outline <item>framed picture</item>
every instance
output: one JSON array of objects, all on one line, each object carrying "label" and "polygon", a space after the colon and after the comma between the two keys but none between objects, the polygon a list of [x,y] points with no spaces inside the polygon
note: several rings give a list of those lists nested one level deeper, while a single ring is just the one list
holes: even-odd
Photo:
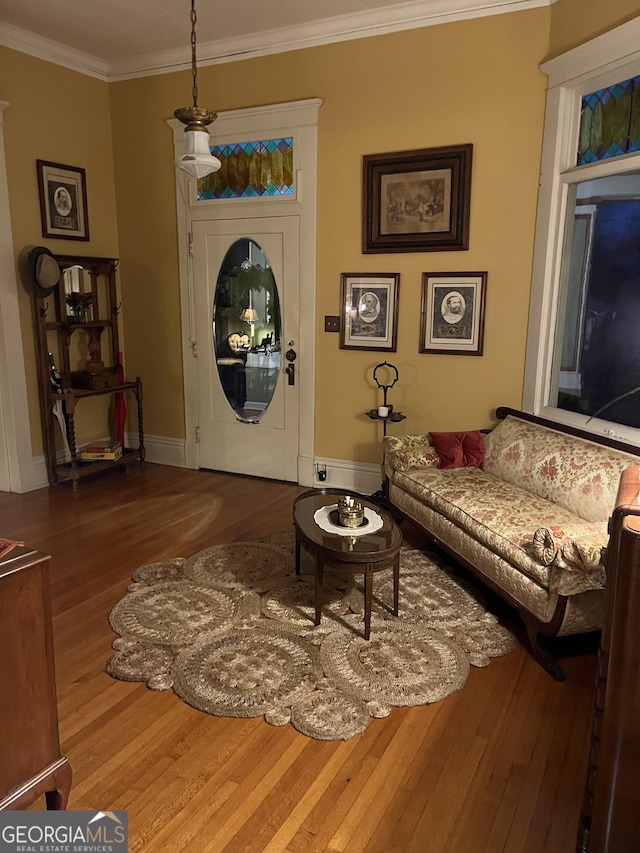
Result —
[{"label": "framed picture", "polygon": [[365,155],[363,159],[363,253],[373,253],[466,250],[469,244],[469,219],[472,155],[472,143],[459,146],[435,148],[381,155]]},{"label": "framed picture", "polygon": [[426,353],[462,354],[480,356],[483,351],[484,319],[487,276],[487,272],[470,272],[466,273],[423,273],[419,352]]},{"label": "framed picture", "polygon": [[398,304],[399,273],[343,273],[342,277],[341,300],[342,307],[340,337],[340,349],[383,350],[392,352],[396,351]]},{"label": "framed picture", "polygon": [[37,168],[43,237],[59,238],[88,241],[89,234],[85,173],[84,169],[41,160],[37,160]]}]

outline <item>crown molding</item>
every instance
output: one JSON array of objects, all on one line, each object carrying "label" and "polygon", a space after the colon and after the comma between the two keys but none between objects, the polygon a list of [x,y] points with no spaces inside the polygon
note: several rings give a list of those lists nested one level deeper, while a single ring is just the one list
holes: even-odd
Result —
[{"label": "crown molding", "polygon": [[96,58],[85,53],[4,22],[0,22],[0,44],[6,47],[67,68],[74,71],[108,82],[110,78],[109,73],[109,64],[105,61]]},{"label": "crown molding", "polygon": [[548,88],[566,85],[587,75],[591,77],[606,75],[609,71],[617,73],[620,66],[638,61],[640,57],[640,16],[639,16],[556,57],[542,63],[539,68],[548,78]]},{"label": "crown molding", "polygon": [[[198,44],[198,66],[221,64],[317,46],[470,19],[525,10],[552,5],[557,0],[411,0],[401,4],[348,15],[341,15],[307,24],[280,28],[218,41]],[[190,46],[137,56],[126,60],[104,61],[0,21],[0,44],[107,82],[112,82],[191,69]]]}]

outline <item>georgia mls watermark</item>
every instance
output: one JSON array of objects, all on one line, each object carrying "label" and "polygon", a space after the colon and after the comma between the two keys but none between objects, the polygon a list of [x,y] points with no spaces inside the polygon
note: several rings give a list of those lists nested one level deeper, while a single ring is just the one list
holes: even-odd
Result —
[{"label": "georgia mls watermark", "polygon": [[50,811],[0,811],[0,853],[128,853],[128,823],[126,811]]}]

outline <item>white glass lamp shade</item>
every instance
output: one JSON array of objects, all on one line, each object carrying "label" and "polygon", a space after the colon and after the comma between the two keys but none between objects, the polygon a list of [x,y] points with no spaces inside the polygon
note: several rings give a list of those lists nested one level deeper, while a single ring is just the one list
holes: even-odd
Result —
[{"label": "white glass lamp shade", "polygon": [[200,178],[217,171],[221,168],[221,162],[211,154],[209,146],[209,132],[203,129],[201,130],[185,130],[185,153],[176,160],[176,167],[194,177]]}]

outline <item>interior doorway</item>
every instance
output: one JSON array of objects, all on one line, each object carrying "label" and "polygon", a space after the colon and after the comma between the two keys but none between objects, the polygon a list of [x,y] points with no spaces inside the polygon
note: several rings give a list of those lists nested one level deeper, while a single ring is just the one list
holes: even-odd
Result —
[{"label": "interior doorway", "polygon": [[[211,129],[211,146],[227,146],[228,152],[263,144],[256,140],[286,141],[292,152],[291,173],[293,179],[285,195],[270,192],[234,195],[233,189],[222,196],[199,192],[196,181],[183,174],[176,174],[176,195],[179,238],[185,417],[185,465],[192,468],[211,467],[294,481],[311,487],[314,483],[315,293],[317,126],[321,99],[308,100],[219,113]],[[262,398],[248,401],[264,405],[264,414],[238,419],[233,400],[224,392],[214,347],[213,304],[220,266],[235,240],[249,239],[263,250],[280,288],[283,327],[278,377],[267,406]],[[281,462],[269,473],[263,473],[271,451],[259,447],[269,432],[280,444]],[[182,155],[184,147],[184,126],[172,118],[175,156]],[[265,353],[252,352],[252,376],[244,375],[254,385]],[[268,383],[274,379],[274,359],[262,377]],[[292,371],[285,356],[290,349],[296,354]],[[260,349],[268,330],[250,347]],[[274,425],[280,419],[283,428]]]},{"label": "interior doorway", "polygon": [[34,459],[31,443],[30,416],[27,397],[27,386],[18,299],[18,282],[16,274],[4,146],[4,110],[9,107],[8,102],[0,100],[0,491],[24,493],[47,485],[46,472],[43,457],[37,463]]}]

